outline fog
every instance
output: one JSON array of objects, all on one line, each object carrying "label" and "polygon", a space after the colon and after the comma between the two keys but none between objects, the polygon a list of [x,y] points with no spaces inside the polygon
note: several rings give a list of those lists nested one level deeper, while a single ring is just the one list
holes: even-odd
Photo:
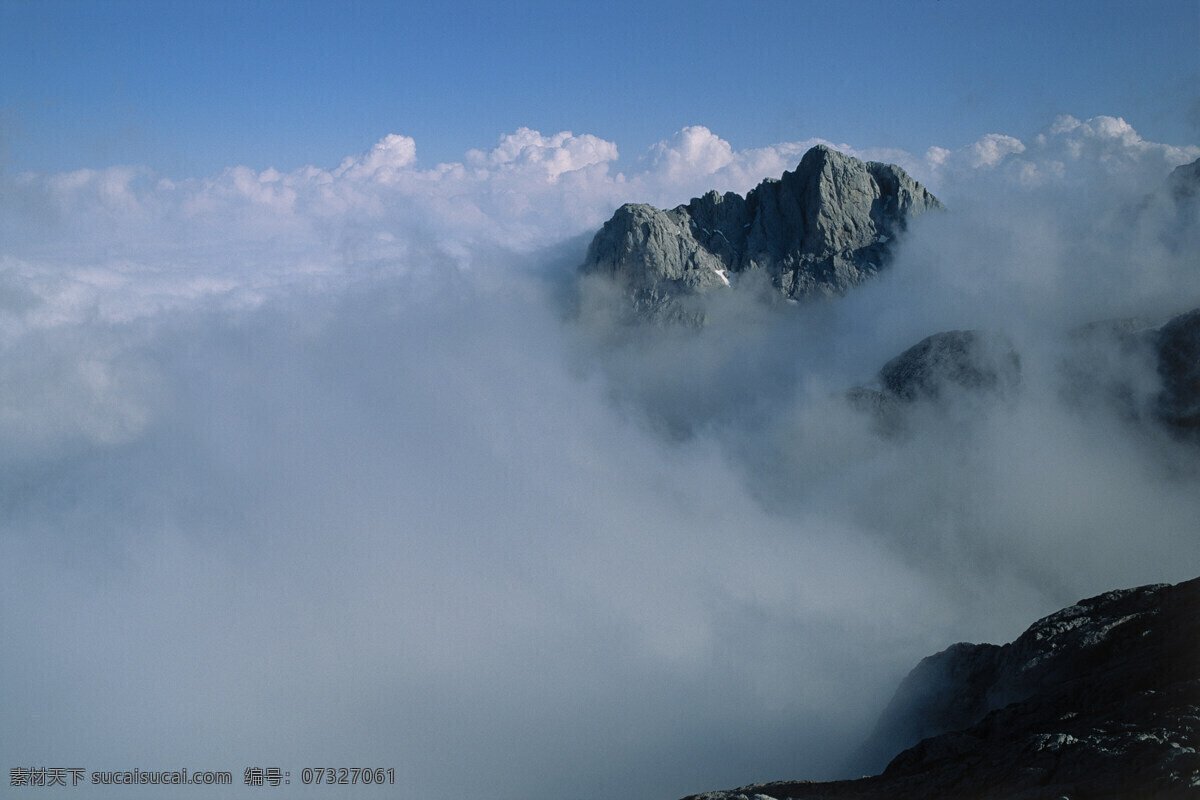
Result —
[{"label": "fog", "polygon": [[[1145,142],[1122,120],[1061,118],[1026,141],[993,135],[952,153],[849,152],[901,162],[951,206],[914,224],[889,272],[838,300],[799,307],[763,304],[751,290],[709,298],[709,326],[698,330],[617,327],[579,303],[574,275],[592,231],[626,199],[674,205],[708,188],[742,190],[795,164],[810,141],[739,153],[705,128],[686,128],[619,173],[616,145],[590,136],[519,131],[457,163],[419,168],[413,140],[393,135],[336,168],[257,173],[238,167],[207,180],[175,183],[137,168],[3,177],[0,267],[0,500],[3,558],[0,752],[8,766],[230,770],[239,795],[245,767],[283,767],[297,790],[302,767],[394,767],[397,784],[380,795],[663,799],[766,779],[840,777],[900,678],[922,657],[960,640],[1008,642],[1038,616],[1109,588],[1190,578],[1200,558],[1197,450],[1151,425],[1064,391],[1062,361],[1072,352],[1071,328],[1096,319],[1137,315],[1156,322],[1200,304],[1195,222],[1159,192],[1171,168],[1200,151]],[[1021,354],[1022,386],[1008,398],[968,397],[911,411],[903,435],[885,435],[843,395],[930,332],[957,328],[1003,330]],[[1157,389],[1152,371],[1111,363],[1149,399]]]}]

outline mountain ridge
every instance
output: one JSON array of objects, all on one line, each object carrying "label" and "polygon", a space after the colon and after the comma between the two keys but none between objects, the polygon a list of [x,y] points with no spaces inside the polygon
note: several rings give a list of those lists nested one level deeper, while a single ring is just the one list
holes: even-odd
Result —
[{"label": "mountain ridge", "polygon": [[958,800],[1061,798],[1107,800],[1192,798],[1200,791],[1200,578],[1177,584],[1155,584],[1103,593],[1041,618],[1007,645],[959,643],[923,660],[905,677],[867,746],[877,758],[889,743],[901,743],[902,748],[879,774],[854,780],[824,782],[780,781],[688,796],[685,800]]},{"label": "mountain ridge", "polygon": [[689,296],[732,287],[739,276],[760,271],[780,295],[789,300],[840,294],[875,275],[892,257],[893,242],[905,232],[909,219],[928,210],[944,208],[941,202],[897,165],[862,161],[820,144],[806,152],[795,170],[762,181],[745,196],[711,191],[669,211],[642,204],[624,204],[594,236],[580,270],[583,274],[608,276],[622,284],[636,314],[645,319],[703,324],[703,312],[688,308],[682,301]]}]

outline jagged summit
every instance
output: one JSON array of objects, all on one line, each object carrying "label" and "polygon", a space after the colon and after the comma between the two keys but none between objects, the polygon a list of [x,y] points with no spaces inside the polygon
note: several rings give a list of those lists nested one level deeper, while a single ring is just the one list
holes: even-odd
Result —
[{"label": "jagged summit", "polygon": [[639,314],[651,318],[677,318],[684,314],[675,301],[687,295],[731,286],[742,273],[761,270],[777,290],[790,299],[839,294],[875,274],[888,262],[893,240],[905,230],[908,218],[943,204],[896,165],[862,161],[820,144],[806,152],[795,171],[785,172],[780,179],[766,179],[744,197],[731,192],[723,194],[712,191],[670,211],[639,204],[624,204],[593,238],[582,272],[608,275],[623,283]]}]

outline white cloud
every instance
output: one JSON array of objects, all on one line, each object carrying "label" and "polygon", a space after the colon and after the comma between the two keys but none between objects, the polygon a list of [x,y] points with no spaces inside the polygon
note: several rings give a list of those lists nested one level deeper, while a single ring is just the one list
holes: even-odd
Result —
[{"label": "white cloud", "polygon": [[263,170],[235,166],[202,180],[168,181],[135,167],[6,178],[0,193],[0,562],[21,565],[0,586],[8,658],[0,659],[1,749],[16,763],[199,763],[224,769],[232,756],[282,764],[394,762],[409,794],[662,796],[791,775],[821,777],[914,660],[956,639],[1011,637],[1035,614],[1123,582],[1173,577],[1197,561],[1195,492],[1156,467],[1156,446],[1106,418],[1080,418],[1037,378],[1053,348],[1030,350],[1031,399],[949,432],[932,419],[910,441],[881,441],[835,398],[933,328],[1020,322],[1025,341],[1050,341],[1050,323],[1133,298],[1146,308],[1192,297],[1176,253],[1159,243],[1165,223],[1077,213],[1055,189],[1130,171],[1160,178],[1188,150],[1146,142],[1118,119],[1060,119],[1038,139],[991,135],[957,151],[839,150],[929,172],[963,197],[980,187],[981,201],[915,226],[897,269],[839,302],[791,315],[751,314],[750,322],[620,345],[564,320],[555,292],[581,255],[583,238],[627,199],[673,205],[711,188],[740,191],[794,166],[815,139],[740,151],[705,127],[683,129],[622,170],[615,144],[593,136],[520,130],[456,163],[421,166],[412,139],[392,134],[333,169]]},{"label": "white cloud", "polygon": [[1013,137],[999,134],[990,134],[973,143],[970,148],[970,165],[975,168],[983,166],[992,167],[1011,154],[1024,152],[1025,147],[1020,141]]},{"label": "white cloud", "polygon": [[1101,116],[1085,122],[1064,115],[1026,142],[1005,134],[989,134],[956,151],[933,146],[920,158],[897,150],[865,149],[813,139],[739,151],[704,126],[687,127],[655,145],[627,169],[619,171],[617,144],[589,135],[563,131],[548,136],[525,127],[505,136],[490,150],[470,150],[461,162],[422,167],[412,138],[392,133],[332,170],[311,166],[288,172],[232,167],[212,177],[172,182],[135,166],[7,178],[0,220],[8,259],[19,259],[39,297],[61,291],[41,282],[51,274],[59,287],[77,270],[108,271],[122,279],[116,282],[74,281],[76,295],[91,297],[97,308],[120,317],[172,307],[203,294],[218,302],[253,303],[295,284],[298,271],[327,280],[351,280],[364,271],[406,271],[413,251],[440,252],[444,264],[470,268],[479,243],[525,253],[597,228],[621,202],[636,201],[670,207],[710,190],[746,192],[764,178],[794,168],[809,147],[822,142],[857,157],[898,163],[936,191],[987,193],[974,182],[998,180],[1026,186],[1076,185],[1103,175],[1111,188],[1152,187],[1172,166],[1200,155],[1200,148],[1147,143],[1125,120]]},{"label": "white cloud", "polygon": [[937,184],[971,180],[972,173],[986,172],[995,173],[1016,184],[1025,186],[1082,183],[1104,176],[1128,192],[1136,183],[1149,188],[1172,168],[1200,157],[1200,147],[1170,145],[1146,141],[1122,118],[1099,116],[1083,122],[1068,115],[1061,115],[1043,130],[1024,141],[1010,135],[991,133],[958,150],[932,146],[925,155],[925,167],[929,172],[929,180]]},{"label": "white cloud", "polygon": [[670,139],[656,143],[650,150],[648,157],[651,170],[663,173],[668,180],[677,181],[684,178],[691,179],[709,175],[729,165],[735,159],[731,145],[702,126],[689,126],[679,131]]},{"label": "white cloud", "polygon": [[465,156],[466,165],[478,169],[530,172],[553,183],[561,174],[617,160],[618,154],[616,144],[588,134],[576,136],[567,130],[547,137],[534,130],[522,127],[516,133],[503,136],[495,148],[489,151],[471,150]]},{"label": "white cloud", "polygon": [[398,172],[416,163],[416,143],[412,138],[395,134],[389,134],[373,146],[367,153],[357,157],[347,157],[333,173],[335,177],[345,177],[357,180],[375,180],[385,183],[395,181]]}]

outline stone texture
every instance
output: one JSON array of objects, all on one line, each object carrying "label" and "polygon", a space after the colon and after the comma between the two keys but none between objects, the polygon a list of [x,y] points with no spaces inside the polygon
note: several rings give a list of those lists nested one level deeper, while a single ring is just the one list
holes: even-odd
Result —
[{"label": "stone texture", "polygon": [[897,166],[872,162],[866,163],[821,145],[808,150],[796,170],[763,182],[744,198],[734,193],[708,193],[670,211],[634,204],[623,205],[594,237],[581,272],[606,275],[621,283],[640,316],[655,319],[674,318],[673,302],[688,295],[733,287],[739,274],[760,269],[781,294],[790,299],[839,294],[874,275],[889,261],[895,239],[904,233],[909,218],[943,204]]}]

